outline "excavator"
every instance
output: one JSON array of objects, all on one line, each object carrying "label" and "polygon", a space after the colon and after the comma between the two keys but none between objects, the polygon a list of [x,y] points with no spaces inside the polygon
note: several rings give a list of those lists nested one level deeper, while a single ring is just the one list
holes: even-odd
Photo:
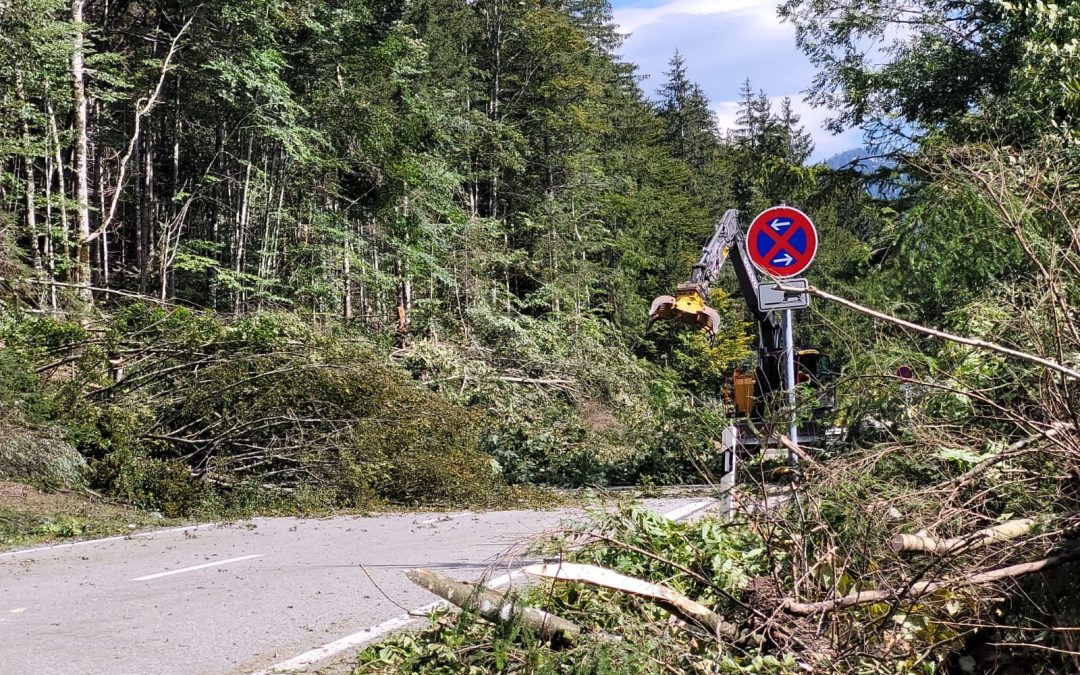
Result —
[{"label": "excavator", "polygon": [[[692,325],[705,330],[711,343],[715,338],[720,322],[719,313],[710,305],[710,287],[717,279],[725,262],[731,258],[740,293],[757,326],[756,367],[752,374],[735,371],[732,383],[734,411],[739,420],[740,445],[749,450],[773,445],[769,407],[779,398],[773,395],[784,391],[783,369],[785,360],[783,320],[776,311],[760,311],[758,304],[758,275],[748,258],[737,210],[731,208],[723,215],[703,249],[699,262],[693,266],[689,281],[679,284],[674,295],[659,296],[652,303],[647,321],[650,327],[657,321],[673,321]],[[812,447],[824,445],[826,438],[826,418],[833,405],[829,359],[814,349],[803,348],[795,351],[796,384],[809,386],[817,400],[807,421],[798,423],[799,444]]]}]

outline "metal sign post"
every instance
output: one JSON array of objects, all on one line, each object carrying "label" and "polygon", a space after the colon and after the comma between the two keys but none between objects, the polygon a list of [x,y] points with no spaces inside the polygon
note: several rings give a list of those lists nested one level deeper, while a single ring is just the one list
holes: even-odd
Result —
[{"label": "metal sign post", "polygon": [[[796,382],[793,333],[793,314],[791,309],[786,309],[784,315],[785,354],[786,362],[785,375],[786,381],[785,386],[788,397],[788,404],[790,408],[790,414],[789,437],[793,444],[798,445],[799,441],[797,425],[796,400],[795,386]],[[789,451],[789,464],[794,467],[798,462],[798,457],[793,451]]]},{"label": "metal sign post", "polygon": [[[806,289],[808,283],[803,279],[790,279],[808,268],[815,256],[818,245],[818,234],[812,220],[803,212],[782,204],[765,210],[753,220],[747,234],[747,252],[751,261],[759,270],[781,281],[779,285],[758,285],[758,301],[760,312],[784,310],[785,387],[790,411],[789,437],[793,444],[798,445],[796,398],[796,369],[794,349],[792,309],[805,307],[808,303],[808,294],[791,291],[782,291],[782,287]],[[790,465],[795,466],[799,460],[794,450],[788,452]]]}]

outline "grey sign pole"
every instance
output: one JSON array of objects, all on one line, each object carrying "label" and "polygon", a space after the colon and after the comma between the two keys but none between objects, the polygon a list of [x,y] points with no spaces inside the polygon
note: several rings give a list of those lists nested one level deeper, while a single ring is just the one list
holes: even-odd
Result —
[{"label": "grey sign pole", "polygon": [[[796,407],[795,382],[796,378],[794,352],[793,329],[793,313],[791,309],[786,309],[784,315],[784,326],[786,366],[785,371],[786,389],[790,411],[790,418],[789,437],[793,444],[798,445],[799,441],[798,437]],[[789,465],[794,466],[798,463],[797,454],[793,451],[788,451]]]},{"label": "grey sign pole", "polygon": [[738,441],[739,434],[737,425],[731,425],[722,432],[722,447],[725,454],[725,459],[729,459],[730,463],[724,462],[725,473],[720,477],[720,517],[725,520],[731,520],[734,516],[734,504],[732,492],[736,483],[736,477]]}]

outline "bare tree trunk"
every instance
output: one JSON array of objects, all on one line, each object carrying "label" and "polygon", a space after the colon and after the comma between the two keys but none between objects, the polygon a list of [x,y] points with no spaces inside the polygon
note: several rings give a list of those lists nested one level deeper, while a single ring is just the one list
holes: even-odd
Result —
[{"label": "bare tree trunk", "polygon": [[351,322],[353,313],[352,304],[352,299],[353,289],[351,273],[351,247],[347,242],[344,248],[343,263],[343,320],[346,325]]},{"label": "bare tree trunk", "polygon": [[[412,296],[411,283],[408,277],[408,272],[399,254],[397,261],[398,286],[397,291],[397,312],[398,318],[397,341],[399,349],[408,345],[410,337],[411,309],[411,302]],[[408,184],[405,188],[406,193],[403,200],[403,216],[407,222],[410,214],[410,207],[408,193]],[[406,235],[406,243],[408,239]]]},{"label": "bare tree trunk", "polygon": [[504,594],[425,569],[412,569],[405,574],[410,580],[453,604],[492,622],[505,624],[517,621],[543,639],[572,642],[580,636],[581,628],[572,622],[539,609],[519,604]]},{"label": "bare tree trunk", "polygon": [[[60,216],[61,230],[60,255],[66,258],[69,254],[69,245],[71,236],[67,213],[66,199],[67,199],[65,172],[62,149],[59,138],[55,112],[50,101],[47,105],[48,122],[55,155],[56,173],[58,192],[60,197],[58,207]],[[49,267],[51,280],[56,281],[56,243],[52,233],[50,223],[50,234]],[[57,289],[56,284],[50,284],[50,291],[51,304],[54,309],[58,306]]]},{"label": "bare tree trunk", "polygon": [[235,226],[233,244],[233,267],[236,277],[235,281],[237,285],[234,295],[234,313],[238,314],[242,312],[244,304],[243,283],[240,277],[244,267],[246,236],[250,214],[249,208],[251,184],[253,144],[253,137],[249,137],[246,160],[245,176],[241,192],[239,212],[235,220]]},{"label": "bare tree trunk", "polygon": [[[32,136],[28,116],[24,114],[21,121],[22,141],[24,156],[24,167],[26,175],[25,203],[27,231],[32,241],[32,259],[35,272],[40,278],[42,271],[41,244],[38,230],[37,215],[35,161],[32,152]],[[21,76],[16,74],[16,91],[18,100],[27,108],[30,104],[26,99]]]},{"label": "bare tree trunk", "polygon": [[92,304],[90,257],[90,235],[88,145],[87,119],[88,113],[84,74],[84,36],[83,13],[85,0],[71,0],[72,18],[75,25],[75,33],[71,60],[75,122],[75,172],[77,212],[77,248],[73,279],[79,288],[79,295],[84,300]]}]

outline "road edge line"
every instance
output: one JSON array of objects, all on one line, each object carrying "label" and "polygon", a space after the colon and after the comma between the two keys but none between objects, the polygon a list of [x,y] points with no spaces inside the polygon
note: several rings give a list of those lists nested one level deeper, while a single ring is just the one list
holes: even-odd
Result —
[{"label": "road edge line", "polygon": [[[399,628],[424,621],[425,617],[416,615],[421,613],[428,614],[435,610],[450,606],[445,600],[439,600],[338,639],[271,666],[265,669],[251,673],[251,675],[276,675],[297,671],[330,658],[347,649],[364,646]],[[716,503],[711,499],[684,505],[662,515],[667,519],[679,522],[697,514]],[[515,570],[490,580],[485,584],[489,588],[495,588],[509,584],[518,579],[527,576],[520,570]]]},{"label": "road edge line", "polygon": [[0,558],[11,557],[19,555],[48,551],[86,545],[148,537],[154,535],[197,530],[218,527],[221,523],[205,523],[196,525],[154,530],[143,532],[113,536],[102,538],[52,544],[28,549],[0,552]]}]

